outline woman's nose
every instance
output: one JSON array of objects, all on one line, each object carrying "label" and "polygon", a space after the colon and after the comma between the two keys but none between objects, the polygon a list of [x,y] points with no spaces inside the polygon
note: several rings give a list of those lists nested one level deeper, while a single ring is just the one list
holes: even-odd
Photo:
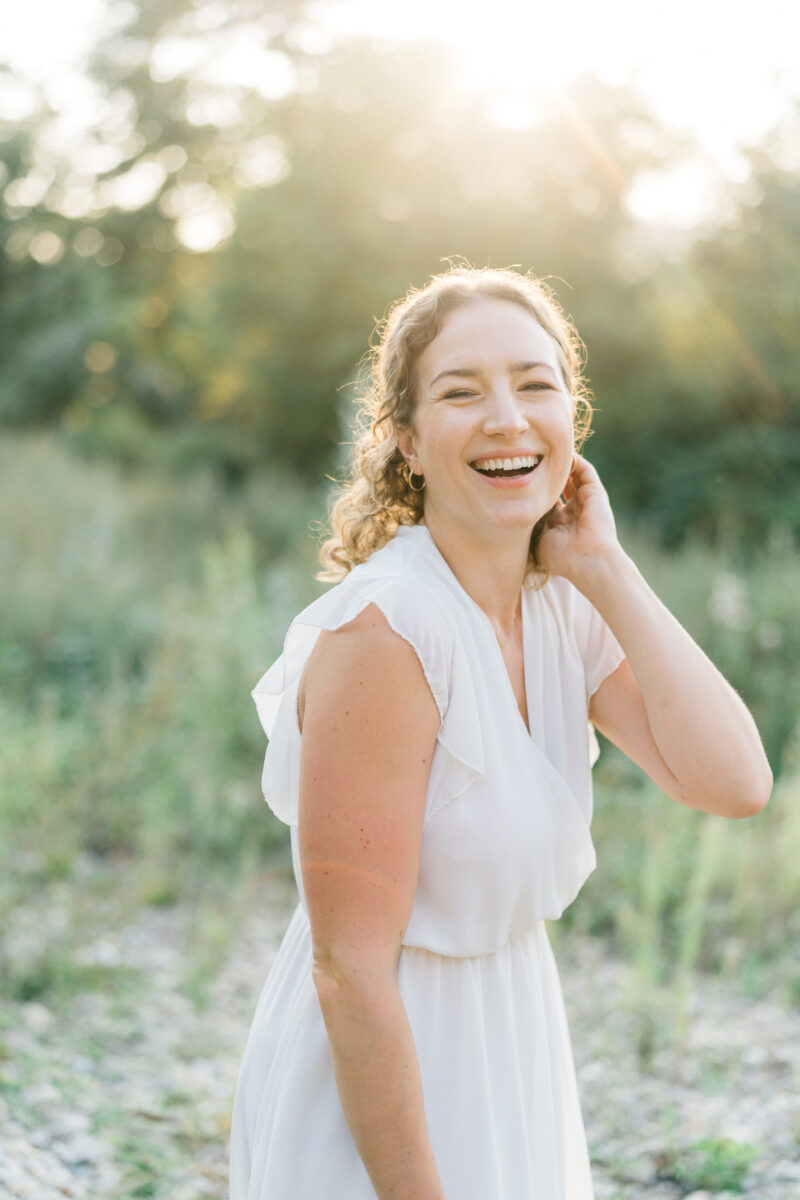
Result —
[{"label": "woman's nose", "polygon": [[491,391],[484,421],[484,430],[487,434],[492,433],[499,434],[523,432],[527,427],[528,422],[520,402],[511,388],[507,387],[499,387]]}]

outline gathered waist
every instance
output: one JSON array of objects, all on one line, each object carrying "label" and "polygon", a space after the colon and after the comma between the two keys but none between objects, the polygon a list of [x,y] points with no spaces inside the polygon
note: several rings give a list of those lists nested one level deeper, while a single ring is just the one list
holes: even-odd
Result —
[{"label": "gathered waist", "polygon": [[402,943],[401,954],[405,953],[427,955],[437,958],[456,961],[490,959],[499,955],[512,954],[516,951],[534,947],[544,942],[549,948],[549,940],[544,919],[532,924],[526,929],[502,941],[498,939],[497,945],[483,949],[466,948],[462,950],[454,948],[446,950],[428,947],[423,945]]},{"label": "gathered waist", "polygon": [[[534,921],[524,930],[502,941],[499,938],[496,946],[482,949],[469,948],[465,946],[463,950],[454,946],[446,949],[439,946],[430,946],[415,942],[411,943],[401,942],[400,955],[416,955],[458,962],[466,960],[481,960],[523,949],[530,949],[542,944],[551,949],[545,920]],[[292,924],[301,919],[307,926],[310,938],[310,922],[302,899],[298,904],[292,919]]]}]

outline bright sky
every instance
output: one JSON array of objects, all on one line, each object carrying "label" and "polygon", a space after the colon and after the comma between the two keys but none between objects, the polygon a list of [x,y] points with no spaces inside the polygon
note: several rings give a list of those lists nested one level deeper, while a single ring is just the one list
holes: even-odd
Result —
[{"label": "bright sky", "polygon": [[[497,120],[520,124],[535,110],[537,89],[562,85],[578,72],[591,70],[609,82],[631,81],[652,98],[657,114],[668,123],[695,132],[705,147],[705,160],[648,190],[645,184],[637,201],[641,216],[680,222],[692,220],[709,202],[715,176],[734,178],[743,170],[736,146],[758,138],[783,113],[788,95],[800,96],[800,7],[795,0],[764,0],[748,5],[716,0],[672,0],[669,5],[648,4],[641,0],[544,0],[497,0],[478,5],[448,0],[341,0],[336,6],[318,0],[317,13],[333,30],[368,33],[396,40],[432,35],[450,43],[459,51],[463,89],[485,95]],[[1,55],[19,72],[45,82],[53,101],[79,123],[93,102],[74,67],[108,17],[108,0],[26,0],[22,5],[6,5],[0,20]],[[26,97],[21,89],[13,102],[23,111]]]},{"label": "bright sky", "polygon": [[489,97],[497,117],[515,124],[536,108],[536,87],[557,87],[587,69],[609,83],[632,83],[651,98],[656,113],[665,123],[694,133],[703,145],[703,158],[678,170],[670,180],[643,181],[632,207],[643,217],[683,224],[712,209],[719,178],[738,179],[747,171],[737,147],[757,139],[778,120],[786,108],[788,96],[800,96],[800,7],[795,0],[761,0],[755,5],[726,0],[671,0],[670,5],[634,0],[497,0],[477,5],[426,0],[405,0],[400,4],[378,3],[374,0],[347,0],[332,23],[349,32],[368,30],[397,39],[422,34],[437,36],[459,49],[464,87]]}]

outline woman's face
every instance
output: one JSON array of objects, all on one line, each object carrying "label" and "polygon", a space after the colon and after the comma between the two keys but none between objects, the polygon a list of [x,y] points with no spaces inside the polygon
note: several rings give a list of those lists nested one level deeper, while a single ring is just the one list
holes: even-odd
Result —
[{"label": "woman's face", "polygon": [[482,527],[497,534],[503,529],[531,528],[556,503],[570,473],[573,451],[575,402],[565,387],[559,367],[556,342],[524,308],[510,301],[477,297],[448,314],[437,336],[417,359],[417,399],[413,430],[399,433],[399,447],[414,473],[425,475],[425,520],[462,526],[473,536]]}]

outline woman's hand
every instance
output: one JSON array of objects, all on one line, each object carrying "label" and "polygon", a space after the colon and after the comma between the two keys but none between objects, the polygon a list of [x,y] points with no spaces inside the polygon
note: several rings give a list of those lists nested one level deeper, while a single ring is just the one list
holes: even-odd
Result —
[{"label": "woman's hand", "polygon": [[565,500],[559,500],[548,516],[535,546],[536,562],[552,575],[564,576],[575,582],[583,569],[600,559],[605,559],[620,549],[613,514],[607,493],[594,466],[576,452],[573,461],[573,467],[564,489]]}]

